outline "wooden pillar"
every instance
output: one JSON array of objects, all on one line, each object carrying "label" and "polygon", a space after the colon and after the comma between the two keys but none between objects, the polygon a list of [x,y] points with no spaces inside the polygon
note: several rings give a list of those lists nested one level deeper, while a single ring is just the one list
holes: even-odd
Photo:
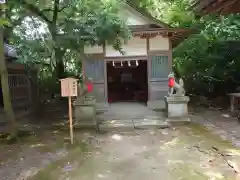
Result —
[{"label": "wooden pillar", "polygon": [[232,95],[230,97],[230,108],[231,112],[234,112],[235,110],[235,97],[236,96]]},{"label": "wooden pillar", "polygon": [[105,99],[105,103],[108,104],[108,91],[107,76],[107,62],[108,61],[104,60],[104,89],[105,95],[104,93]]},{"label": "wooden pillar", "polygon": [[169,62],[169,72],[172,72],[172,67],[173,63],[172,58],[172,42],[171,37],[172,36],[168,35],[169,47],[168,64]]}]

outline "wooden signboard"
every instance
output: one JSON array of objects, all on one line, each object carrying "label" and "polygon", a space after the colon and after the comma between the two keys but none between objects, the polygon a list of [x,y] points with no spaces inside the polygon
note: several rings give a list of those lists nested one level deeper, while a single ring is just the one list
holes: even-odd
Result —
[{"label": "wooden signboard", "polygon": [[61,96],[64,97],[68,97],[69,111],[69,116],[70,132],[71,144],[73,144],[73,132],[72,115],[72,108],[71,97],[76,97],[78,95],[77,82],[78,80],[74,78],[67,78],[59,80],[61,81]]},{"label": "wooden signboard", "polygon": [[77,95],[77,82],[78,80],[74,78],[64,78],[66,79],[61,79],[61,96],[64,97],[76,97]]}]

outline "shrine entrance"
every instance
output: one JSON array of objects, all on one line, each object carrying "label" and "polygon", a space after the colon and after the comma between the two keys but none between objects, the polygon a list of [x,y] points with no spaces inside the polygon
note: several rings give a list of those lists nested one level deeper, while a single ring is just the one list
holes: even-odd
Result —
[{"label": "shrine entrance", "polygon": [[147,103],[148,99],[148,87],[147,64],[147,60],[142,59],[144,60],[128,60],[120,61],[122,60],[114,61],[107,61],[107,83],[108,101],[109,103],[116,102],[138,102]]}]

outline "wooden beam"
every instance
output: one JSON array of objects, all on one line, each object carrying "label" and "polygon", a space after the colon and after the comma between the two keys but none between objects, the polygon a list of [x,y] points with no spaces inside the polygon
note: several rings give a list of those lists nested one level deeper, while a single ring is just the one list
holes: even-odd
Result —
[{"label": "wooden beam", "polygon": [[25,69],[25,66],[23,64],[15,63],[7,63],[7,69],[16,69],[21,70]]},{"label": "wooden beam", "polygon": [[89,60],[93,59],[92,60],[104,59],[105,56],[104,53],[94,53],[96,54],[92,53],[94,54],[84,54],[84,59],[91,59]]},{"label": "wooden beam", "polygon": [[119,56],[109,57],[105,57],[105,61],[123,61],[126,60],[124,61],[129,60],[138,60],[147,59],[147,54],[146,56],[142,55],[144,56]]},{"label": "wooden beam", "polygon": [[222,3],[216,5],[217,7],[215,11],[216,12],[225,14],[223,13],[230,13],[232,12],[232,8],[237,7],[238,7],[239,10],[237,11],[240,12],[240,8],[237,4],[235,7],[235,4],[239,3],[239,0],[231,0],[233,1],[228,1],[223,4],[220,4]]},{"label": "wooden beam", "polygon": [[180,32],[187,32],[191,31],[190,32],[194,30],[195,29],[187,28],[152,28],[148,29],[150,28],[144,29],[145,28],[141,29],[140,29],[132,31],[133,34],[138,34],[151,33],[149,32],[154,33],[167,32],[171,33]]},{"label": "wooden beam", "polygon": [[200,2],[199,0],[196,6],[196,10],[198,11],[201,11],[207,7],[212,5],[212,4],[216,3],[216,0],[201,0]]}]

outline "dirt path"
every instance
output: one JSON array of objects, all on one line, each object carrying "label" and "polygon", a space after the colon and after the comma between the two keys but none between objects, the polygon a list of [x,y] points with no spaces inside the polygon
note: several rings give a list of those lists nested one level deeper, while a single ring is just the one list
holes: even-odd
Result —
[{"label": "dirt path", "polygon": [[78,154],[71,154],[65,161],[53,163],[48,167],[38,173],[33,179],[36,180],[42,180],[46,179],[53,180],[98,180],[102,179],[111,180],[131,180],[135,179],[144,180],[157,180],[161,179],[168,180],[174,180],[179,179],[188,180],[197,179],[195,180],[218,179],[227,179],[232,180],[240,179],[239,175],[240,169],[240,149],[235,148],[229,143],[221,140],[200,126],[196,125],[178,127],[174,129],[154,130],[141,130],[132,132],[120,133],[109,133],[95,136],[88,134],[87,136],[91,137],[91,141],[95,143],[95,148],[85,153],[84,159]]}]

